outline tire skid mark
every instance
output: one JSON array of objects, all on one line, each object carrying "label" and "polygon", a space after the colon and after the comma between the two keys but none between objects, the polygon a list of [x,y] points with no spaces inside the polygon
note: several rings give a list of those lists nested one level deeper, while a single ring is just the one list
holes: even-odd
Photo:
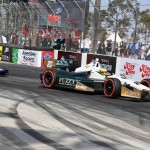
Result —
[{"label": "tire skid mark", "polygon": [[[118,132],[120,132],[124,134],[137,139],[142,141],[144,138],[144,142],[145,140],[148,144],[150,140],[150,139],[146,138],[135,133],[129,131],[122,128],[120,128],[116,126],[106,122],[102,120],[96,118],[83,112],[84,111],[79,111],[81,110],[74,108],[76,107],[72,107],[66,103],[61,102],[63,101],[60,102],[59,100],[59,104],[60,104],[64,107],[68,109],[69,109],[69,110],[81,115],[82,118],[83,116],[89,118],[91,118],[89,119],[100,124],[102,124],[109,128],[113,129]],[[53,99],[51,100],[55,102],[58,100],[53,100]]]},{"label": "tire skid mark", "polygon": [[[116,150],[116,148],[115,148],[109,144],[105,143],[106,142],[101,141],[88,133],[88,132],[92,132],[91,131],[87,129],[80,126],[74,124],[63,118],[58,115],[49,107],[42,103],[40,103],[37,101],[35,101],[35,105],[36,104],[44,109],[56,119],[63,124],[72,130],[83,140],[84,140],[86,139],[81,138],[84,137],[85,137],[85,135],[88,137],[94,139],[92,140],[86,140],[87,141],[88,141],[94,144],[95,145],[102,147],[108,148],[112,150]],[[80,131],[84,132],[84,135],[82,135]]]},{"label": "tire skid mark", "polygon": [[[17,124],[21,129],[22,130],[29,135],[41,142],[50,146],[52,146],[52,147],[57,149],[58,150],[72,150],[68,148],[63,145],[60,144],[44,136],[38,132],[33,129],[24,122],[19,116],[17,112],[17,108],[21,102],[22,103],[23,103],[30,99],[31,99],[31,97],[29,98],[28,98],[23,101],[18,102],[15,107],[14,112],[12,115],[12,117],[16,118],[17,119],[16,122]],[[37,97],[32,97],[32,100],[34,98],[36,99]]]},{"label": "tire skid mark", "polygon": [[[72,150],[68,148],[63,145],[60,144],[42,135],[36,131],[34,130],[23,121],[19,116],[17,111],[17,107],[18,107],[20,103],[22,103],[26,102],[31,99],[35,98],[35,99],[38,97],[34,96],[29,96],[29,97],[25,99],[20,101],[13,105],[12,109],[11,107],[10,110],[12,112],[8,112],[7,115],[10,117],[15,119],[16,120],[16,124],[18,125],[20,129],[32,137],[45,144],[47,144],[47,145],[52,147],[58,150]],[[24,149],[21,149],[21,150],[25,150]],[[26,150],[27,150],[29,149],[25,149]],[[19,144],[18,146],[20,146]]]},{"label": "tire skid mark", "polygon": [[[103,125],[120,133],[126,135],[130,137],[135,138],[139,140],[143,141],[143,138],[144,138],[144,142],[147,141],[145,142],[149,143],[149,139],[142,136],[138,135],[137,134],[124,129],[118,127],[104,121],[98,119],[83,112],[73,107],[72,107],[65,103],[58,101],[58,104],[60,104],[64,107],[68,109],[69,109],[69,110],[81,115],[81,119],[83,116],[86,117],[91,120]],[[58,120],[60,121],[60,119],[62,123],[70,127],[73,126],[71,127],[75,128],[74,130],[76,133],[77,129],[79,130],[83,130],[81,131],[85,130],[85,134],[86,134],[90,137],[92,136],[87,134],[88,130],[81,127],[72,123],[71,123],[58,115],[49,107],[44,104],[40,104],[40,100],[39,101],[35,101],[35,103],[39,103],[39,105],[43,107],[43,109],[45,109]],[[122,141],[119,141],[114,139],[112,140],[121,144],[123,144],[128,146],[131,145]],[[51,97],[51,101],[52,101],[56,103],[57,100],[52,98]],[[113,139],[108,138],[110,137],[104,137],[111,140]],[[44,100],[48,102],[50,101]],[[93,139],[96,137],[92,137]],[[91,132],[90,130],[89,132]],[[97,138],[96,140],[98,140]]]},{"label": "tire skid mark", "polygon": [[4,127],[0,127],[0,133],[13,143],[14,145],[19,147],[20,150],[34,150],[34,149],[30,147],[27,143],[22,140],[14,134],[8,130],[8,129]]},{"label": "tire skid mark", "polygon": [[[134,109],[130,108],[132,106],[128,105],[131,106],[127,108],[126,108],[123,106],[117,103],[117,105],[115,102],[115,104],[110,101],[109,102],[110,102],[109,107],[117,107],[113,109],[119,108],[117,109],[123,111],[124,111],[137,116],[138,118],[139,116],[139,125],[143,126],[142,127],[144,126],[146,121],[150,122],[150,113],[149,113],[145,111],[144,112],[137,109],[137,111],[133,111],[133,110]],[[97,96],[96,99],[97,101],[94,100],[93,102],[94,106],[92,104],[92,109],[96,107],[97,110],[97,105],[99,104],[98,101]],[[111,116],[112,115],[116,118],[120,119],[118,115],[117,113],[117,116],[115,112],[111,112]],[[104,101],[102,101],[100,102],[106,105],[105,107],[107,107],[108,103],[108,102]],[[128,121],[128,125],[129,124],[133,126],[133,124]],[[124,118],[121,118],[121,120],[126,121],[128,120],[123,120],[126,118],[122,117]],[[109,110],[105,109],[106,112],[107,110],[107,113],[110,113]],[[57,96],[51,95],[49,96],[55,97]],[[102,105],[98,106],[101,107],[102,110],[104,106],[102,107],[100,106]],[[75,99],[78,99],[78,97],[75,97]],[[86,101],[86,97],[84,97],[85,99]],[[83,101],[83,96],[82,99]],[[127,100],[126,102],[128,102]],[[148,122],[147,124],[149,124]]]}]

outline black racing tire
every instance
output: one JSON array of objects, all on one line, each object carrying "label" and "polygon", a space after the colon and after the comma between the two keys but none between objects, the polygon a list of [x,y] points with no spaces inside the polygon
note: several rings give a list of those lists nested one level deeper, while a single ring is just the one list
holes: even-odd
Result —
[{"label": "black racing tire", "polygon": [[118,79],[114,78],[108,78],[104,83],[104,88],[103,88],[105,96],[109,98],[116,98],[120,97],[121,93],[121,83]]},{"label": "black racing tire", "polygon": [[145,86],[150,88],[150,79],[143,79],[140,83]]},{"label": "black racing tire", "polygon": [[44,86],[44,87],[49,88],[53,88],[55,84],[56,80],[56,75],[54,71],[50,69],[51,70],[47,70],[43,73],[42,78],[42,82]]}]

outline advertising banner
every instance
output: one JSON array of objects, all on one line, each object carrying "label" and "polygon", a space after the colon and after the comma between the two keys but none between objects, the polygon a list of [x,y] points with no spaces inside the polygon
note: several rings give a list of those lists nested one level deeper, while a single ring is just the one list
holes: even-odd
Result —
[{"label": "advertising banner", "polygon": [[69,65],[74,65],[72,66],[80,67],[81,66],[81,62],[82,54],[80,53],[66,52],[62,51],[58,51],[58,60],[66,60],[67,61]]},{"label": "advertising banner", "polygon": [[18,60],[18,48],[12,48],[12,62],[16,64],[17,64]]},{"label": "advertising banner", "polygon": [[3,46],[2,55],[2,60],[5,61],[9,61],[7,62],[11,61],[12,55],[11,47],[7,46]]},{"label": "advertising banner", "polygon": [[150,78],[150,61],[140,60],[131,59],[125,58],[120,58],[118,57],[117,59],[116,74],[125,74],[127,78],[128,78],[135,81],[140,81],[145,78]]},{"label": "advertising banner", "polygon": [[87,54],[87,64],[91,62],[91,61],[96,59],[97,58],[98,58],[100,63],[102,66],[103,67],[107,69],[110,73],[115,73],[116,67],[116,57],[107,56],[101,55]]},{"label": "advertising banner", "polygon": [[1,45],[0,47],[0,62],[2,59],[2,51],[3,47]]},{"label": "advertising banner", "polygon": [[16,63],[30,66],[41,67],[41,54],[42,52],[41,51],[27,50],[23,49],[19,49],[18,54],[18,62]]},{"label": "advertising banner", "polygon": [[41,63],[41,67],[44,68],[44,62],[43,64],[44,60],[50,59],[53,60],[54,58],[54,51],[42,51]]}]

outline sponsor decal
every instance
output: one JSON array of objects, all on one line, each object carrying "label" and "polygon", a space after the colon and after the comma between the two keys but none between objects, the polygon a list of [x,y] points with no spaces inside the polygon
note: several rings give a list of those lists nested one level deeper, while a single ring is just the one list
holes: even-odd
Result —
[{"label": "sponsor decal", "polygon": [[109,63],[109,60],[107,59],[101,58],[101,62],[104,63]]},{"label": "sponsor decal", "polygon": [[9,48],[7,46],[4,50],[4,54],[5,53],[9,52]]},{"label": "sponsor decal", "polygon": [[53,56],[49,53],[45,53],[43,57],[43,59],[51,59],[52,57]]},{"label": "sponsor decal", "polygon": [[92,91],[93,92],[95,90],[85,85],[80,82],[77,81],[75,89],[81,91]]},{"label": "sponsor decal", "polygon": [[17,64],[22,64],[31,66],[35,66],[40,67],[41,65],[41,51],[28,50],[20,49],[19,48],[18,55],[18,59]]},{"label": "sponsor decal", "polygon": [[23,60],[24,62],[33,63],[35,62],[35,58],[37,53],[36,53],[33,51],[24,51],[22,52]]},{"label": "sponsor decal", "polygon": [[48,68],[49,67],[53,67],[49,65],[52,63],[53,66],[53,63],[49,61],[52,61],[54,58],[54,52],[52,51],[42,51],[42,60],[41,58],[42,62],[41,60],[41,66],[42,68],[47,67]]},{"label": "sponsor decal", "polygon": [[75,80],[66,78],[59,78],[59,84],[63,85],[74,86],[75,86]]},{"label": "sponsor decal", "polygon": [[53,65],[53,61],[48,61],[47,63],[47,67],[50,67],[50,69]]},{"label": "sponsor decal", "polygon": [[2,58],[2,51],[3,47],[1,45],[0,47],[0,61]]},{"label": "sponsor decal", "polygon": [[24,51],[23,50],[22,55],[30,56],[34,56],[35,58],[36,53],[32,51]]},{"label": "sponsor decal", "polygon": [[112,69],[112,65],[102,64],[101,63],[102,68],[104,68],[109,71],[113,70]]},{"label": "sponsor decal", "polygon": [[64,60],[63,61],[61,60],[57,60],[56,65],[69,66],[68,62]]},{"label": "sponsor decal", "polygon": [[18,59],[18,49],[16,48],[12,48],[12,61],[13,63],[17,63]]},{"label": "sponsor decal", "polygon": [[126,63],[124,66],[125,71],[126,69],[126,75],[131,75],[135,74],[135,70],[133,69],[135,69],[135,65],[127,62]]},{"label": "sponsor decal", "polygon": [[98,58],[100,63],[102,67],[103,68],[107,69],[110,73],[115,73],[116,67],[116,57],[113,57],[101,55],[87,54],[87,64],[91,62],[91,61],[96,59],[97,58]]},{"label": "sponsor decal", "polygon": [[2,56],[2,60],[5,61],[11,61],[11,56],[12,54],[11,49],[12,48],[3,46]]},{"label": "sponsor decal", "polygon": [[60,60],[64,61],[64,60],[68,62],[69,65],[75,65],[76,67],[80,67],[81,66],[81,62],[82,54],[80,53],[66,52],[62,51],[58,51],[58,60]]},{"label": "sponsor decal", "polygon": [[121,92],[121,96],[129,97],[134,98],[141,98],[141,91],[138,90],[133,88],[133,90],[127,88],[123,86],[122,85]]},{"label": "sponsor decal", "polygon": [[150,77],[150,67],[146,65],[143,64],[140,68],[139,70],[142,74],[141,73],[142,77],[142,78],[149,77]]}]

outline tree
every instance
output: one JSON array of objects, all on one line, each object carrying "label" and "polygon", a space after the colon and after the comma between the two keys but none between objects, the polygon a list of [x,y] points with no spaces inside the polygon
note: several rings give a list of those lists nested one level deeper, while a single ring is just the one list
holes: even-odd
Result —
[{"label": "tree", "polygon": [[92,30],[91,43],[91,49],[92,47],[91,52],[92,53],[96,53],[97,52],[98,38],[99,24],[100,16],[99,18],[100,14],[100,8],[101,0],[95,0],[94,14],[93,17],[93,24],[92,28],[93,26]]}]

